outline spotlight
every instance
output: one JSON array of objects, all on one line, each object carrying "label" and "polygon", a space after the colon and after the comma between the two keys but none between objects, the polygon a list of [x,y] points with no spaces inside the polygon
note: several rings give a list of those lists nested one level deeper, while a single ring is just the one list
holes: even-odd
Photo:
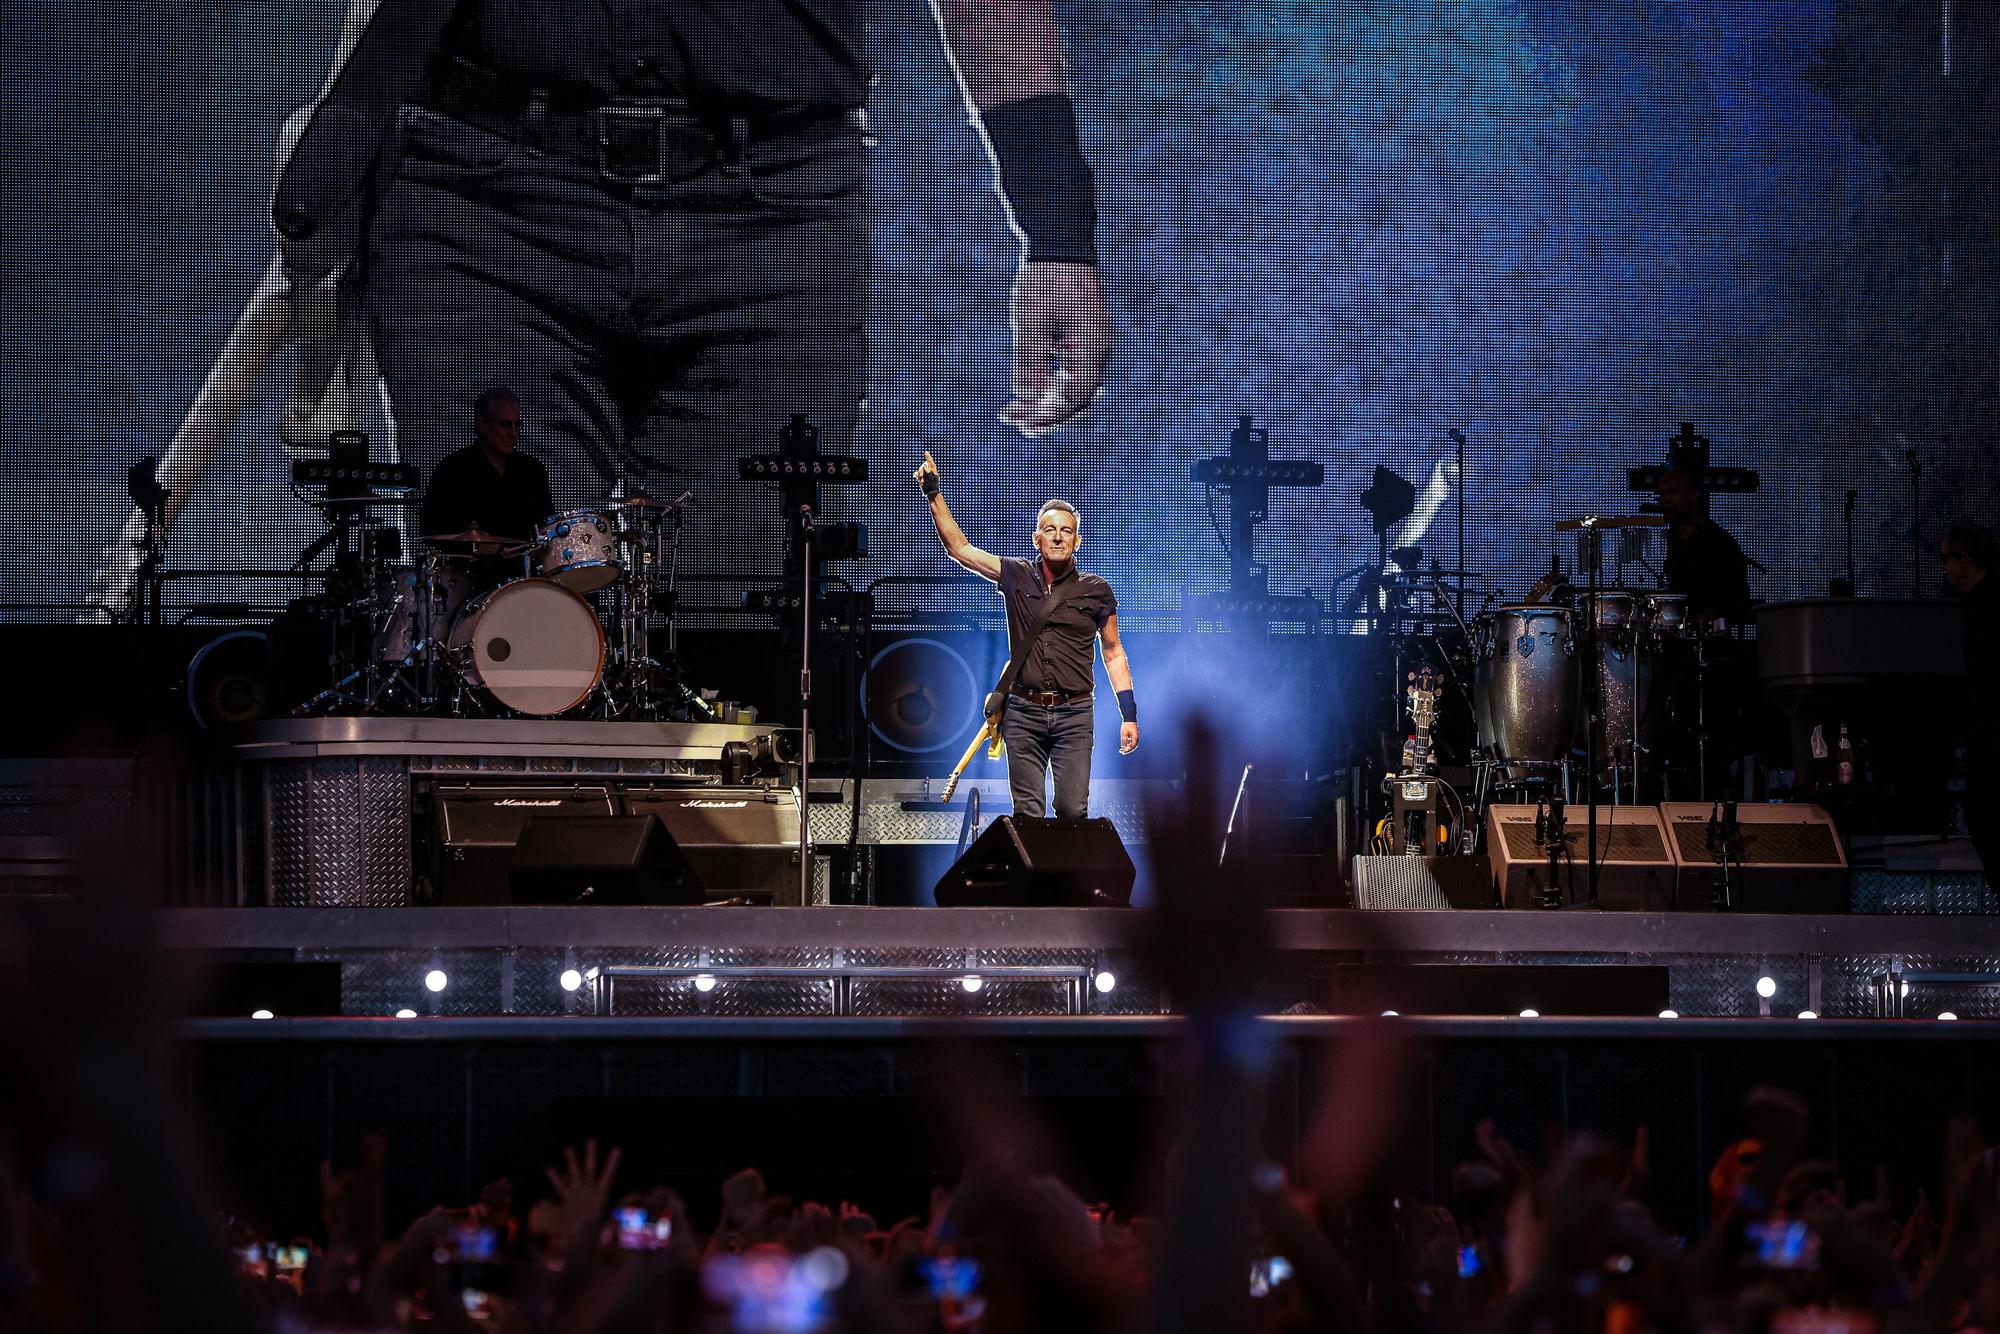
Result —
[{"label": "spotlight", "polygon": [[260,1008],[253,1011],[250,1017],[254,1019],[271,1019],[275,1017],[274,1012],[269,1009],[264,1008]]},{"label": "spotlight", "polygon": [[1660,1011],[1658,1017],[1662,1019],[1676,1019],[1680,1017],[1679,1012],[1670,1008]]},{"label": "spotlight", "polygon": [[424,978],[424,984],[427,989],[435,994],[441,992],[447,987],[449,979],[447,973],[441,968],[433,968],[427,972]]},{"label": "spotlight", "polygon": [[400,1019],[413,1019],[417,1017],[417,1012],[413,1009],[407,1008],[403,1008],[396,1011],[395,1018]]},{"label": "spotlight", "polygon": [[717,983],[716,977],[709,973],[699,973],[693,979],[694,986],[699,992],[706,993],[713,991]]},{"label": "spotlight", "polygon": [[1758,995],[1765,999],[1770,999],[1776,994],[1777,986],[1775,979],[1767,975],[1759,977],[1755,985],[1755,989]]},{"label": "spotlight", "polygon": [[1954,1012],[1948,1011],[1943,1011],[1937,1016],[1940,1021],[1955,1021],[1959,1018]]},{"label": "spotlight", "polygon": [[567,992],[574,992],[580,988],[583,982],[583,974],[575,968],[567,968],[560,975],[560,986]]},{"label": "spotlight", "polygon": [[1898,993],[1899,997],[1907,997],[1909,990],[1909,983],[1905,980],[1898,980]]},{"label": "spotlight", "polygon": [[1802,1020],[1813,1020],[1819,1017],[1815,1011],[1808,1009],[1799,1012],[1797,1017]]},{"label": "spotlight", "polygon": [[970,974],[960,978],[960,985],[966,993],[976,993],[983,988],[983,978],[976,974]]},{"label": "spotlight", "polygon": [[1532,1008],[1521,1010],[1519,1017],[1524,1018],[1540,1018],[1539,1012]]},{"label": "spotlight", "polygon": [[1107,970],[1099,970],[1093,978],[1093,984],[1098,993],[1108,993],[1114,990],[1117,981],[1113,973]]},{"label": "spotlight", "polygon": [[1381,1017],[1400,1017],[1398,1011],[1391,1009],[1381,1012]]}]

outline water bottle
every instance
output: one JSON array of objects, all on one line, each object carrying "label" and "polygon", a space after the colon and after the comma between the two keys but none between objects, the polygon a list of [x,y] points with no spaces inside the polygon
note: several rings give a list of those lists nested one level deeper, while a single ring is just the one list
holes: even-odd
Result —
[{"label": "water bottle", "polygon": [[1853,744],[1850,738],[1847,724],[1842,723],[1837,748],[1837,782],[1843,786],[1852,784],[1855,772],[1855,753]]}]

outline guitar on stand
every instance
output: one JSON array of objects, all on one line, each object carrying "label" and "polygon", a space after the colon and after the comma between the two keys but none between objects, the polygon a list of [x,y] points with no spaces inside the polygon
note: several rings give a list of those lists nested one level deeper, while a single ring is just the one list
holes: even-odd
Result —
[{"label": "guitar on stand", "polygon": [[1433,771],[1432,729],[1435,723],[1442,682],[1428,665],[1408,677],[1412,684],[1406,690],[1414,731],[1404,742],[1398,773],[1387,776],[1383,784],[1391,799],[1391,810],[1376,826],[1374,842],[1378,851],[1391,855],[1428,856],[1448,850],[1452,823],[1441,810],[1442,793],[1456,803],[1456,794]]}]

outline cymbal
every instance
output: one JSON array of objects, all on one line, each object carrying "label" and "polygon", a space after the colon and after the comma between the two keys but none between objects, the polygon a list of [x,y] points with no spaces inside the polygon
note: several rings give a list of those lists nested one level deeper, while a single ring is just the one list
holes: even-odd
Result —
[{"label": "cymbal", "polygon": [[412,506],[420,503],[420,497],[410,492],[368,492],[357,496],[323,497],[315,498],[312,503],[328,509],[364,508],[377,505]]},{"label": "cymbal", "polygon": [[1434,578],[1473,578],[1484,577],[1483,572],[1470,570],[1417,568],[1419,569],[1401,569],[1385,574],[1384,578],[1390,580],[1425,581]]},{"label": "cymbal", "polygon": [[602,503],[608,507],[641,510],[664,511],[678,510],[684,508],[683,502],[657,499],[649,496],[632,496],[621,498],[605,498]]},{"label": "cymbal", "polygon": [[528,550],[533,544],[527,541],[486,532],[475,527],[457,532],[422,535],[418,540],[434,546],[462,544],[491,549],[478,554],[511,555]]},{"label": "cymbal", "polygon": [[1600,529],[1647,528],[1663,528],[1669,526],[1669,522],[1665,517],[1657,515],[1602,515],[1557,520],[1554,527],[1559,531],[1574,531],[1592,527]]}]

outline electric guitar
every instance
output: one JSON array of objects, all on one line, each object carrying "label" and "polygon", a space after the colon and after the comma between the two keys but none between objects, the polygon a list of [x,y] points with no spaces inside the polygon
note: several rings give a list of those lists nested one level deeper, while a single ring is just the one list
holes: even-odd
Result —
[{"label": "electric guitar", "polygon": [[1004,709],[1003,704],[986,716],[984,724],[962,756],[943,789],[942,800],[948,803],[952,798],[962,775],[981,747],[989,744],[989,758],[998,759],[1004,752],[1004,746],[1000,734],[1000,724]]}]

